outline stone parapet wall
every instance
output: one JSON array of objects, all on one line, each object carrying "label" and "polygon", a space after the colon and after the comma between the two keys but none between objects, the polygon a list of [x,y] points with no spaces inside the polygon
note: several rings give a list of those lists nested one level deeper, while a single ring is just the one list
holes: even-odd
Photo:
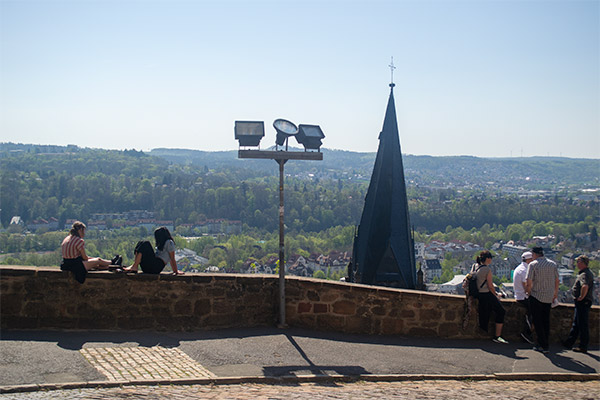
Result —
[{"label": "stone parapet wall", "polygon": [[[2,329],[52,329],[157,330],[173,331],[214,329],[240,327],[271,326],[278,323],[278,277],[273,275],[210,274],[187,274],[183,276],[159,275],[129,275],[100,272],[90,273],[84,285],[75,282],[69,273],[52,268],[18,267],[0,267],[0,321]],[[423,336],[447,338],[487,338],[493,331],[493,322],[490,322],[489,334],[481,333],[477,326],[477,314],[474,310],[463,330],[464,296],[388,288],[296,277],[286,277],[286,322],[290,326],[317,330],[384,335]],[[572,321],[573,305],[561,305],[551,311],[551,341],[556,342],[567,335]],[[503,304],[507,311],[503,336],[512,341],[520,341],[519,334],[524,315],[523,309],[513,300],[504,300]],[[590,315],[591,341],[598,344],[600,336],[600,307],[594,306]]]},{"label": "stone parapet wall", "polygon": [[[291,277],[287,280],[286,291],[286,316],[288,325],[313,329],[330,330],[342,332],[384,335],[425,336],[448,338],[489,338],[494,332],[493,313],[487,333],[480,330],[477,321],[477,302],[473,301],[473,310],[463,327],[465,308],[465,297],[456,295],[379,287],[306,278]],[[503,336],[510,341],[522,341],[520,334],[524,318],[524,310],[514,299],[504,299],[502,303],[507,312],[504,320]],[[551,342],[558,342],[567,336],[571,326],[573,315],[573,305],[562,304],[551,310]],[[590,341],[597,344],[600,340],[600,307],[594,305],[590,314]]]},{"label": "stone parapet wall", "polygon": [[129,275],[106,272],[90,272],[84,284],[77,283],[68,272],[63,272],[55,268],[4,268],[0,269],[0,319],[2,328],[29,329],[57,328],[62,329],[145,330],[175,331],[275,325],[276,321],[277,277],[224,274],[201,274],[174,276],[166,274],[154,275],[139,274]]}]

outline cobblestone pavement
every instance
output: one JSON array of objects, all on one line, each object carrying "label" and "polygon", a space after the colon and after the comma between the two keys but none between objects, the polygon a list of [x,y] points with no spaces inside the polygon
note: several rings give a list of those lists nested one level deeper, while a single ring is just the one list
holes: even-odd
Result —
[{"label": "cobblestone pavement", "polygon": [[164,348],[160,346],[148,347],[123,347],[85,348],[80,350],[81,354],[110,381],[126,381],[156,379],[201,378],[210,378],[215,376],[201,365],[177,348]]},{"label": "cobblestone pavement", "polygon": [[590,400],[600,398],[600,381],[583,382],[569,381],[564,382],[516,381],[466,381],[439,381],[369,382],[341,383],[303,383],[291,385],[243,384],[231,385],[138,386],[127,386],[119,388],[58,390],[26,393],[2,394],[0,400],[50,400],[59,399],[76,400],[80,399],[93,400],[116,399],[191,399],[283,399],[287,400],[300,399],[320,400],[325,399],[434,399],[455,400],[500,398],[504,400],[514,400],[533,399],[537,400],[556,399]]}]

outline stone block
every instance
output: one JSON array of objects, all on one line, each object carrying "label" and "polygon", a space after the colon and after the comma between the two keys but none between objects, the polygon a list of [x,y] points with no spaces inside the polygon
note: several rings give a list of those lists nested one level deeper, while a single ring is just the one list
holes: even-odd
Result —
[{"label": "stone block", "polygon": [[24,305],[24,300],[22,296],[17,294],[5,295],[0,296],[0,316],[12,316],[19,315]]},{"label": "stone block", "polygon": [[357,316],[366,317],[371,315],[369,307],[360,304],[363,304],[359,302],[355,303],[359,305],[357,307],[356,314]]},{"label": "stone block", "polygon": [[387,310],[384,306],[379,305],[372,307],[371,310],[370,310],[372,314],[378,316],[383,316],[387,314]]},{"label": "stone block", "polygon": [[299,303],[297,309],[299,314],[306,313],[310,312],[312,308],[312,304],[307,302],[302,302],[304,303]]},{"label": "stone block", "polygon": [[287,318],[289,316],[286,316],[286,321],[289,325],[296,327],[304,328],[309,329],[318,329],[317,323],[316,321],[317,319],[315,315],[311,313],[312,314],[298,314],[293,318]]},{"label": "stone block", "polygon": [[446,310],[444,314],[444,320],[447,321],[456,321],[458,316],[458,314],[456,311],[452,310]]},{"label": "stone block", "polygon": [[320,301],[320,297],[318,292],[313,290],[309,290],[306,295],[308,300],[315,302],[316,301]]},{"label": "stone block", "polygon": [[235,310],[235,306],[233,305],[231,301],[229,301],[222,299],[213,299],[212,306],[212,312],[216,314],[227,314],[232,312]]},{"label": "stone block", "polygon": [[[14,277],[12,276],[21,277],[29,277],[34,276],[38,272],[36,268],[28,267],[30,268],[24,267],[18,267],[12,268],[6,267],[2,267],[0,271],[0,276],[5,277]],[[57,268],[57,273],[63,272],[58,269]]]},{"label": "stone block", "polygon": [[404,309],[400,311],[400,317],[406,319],[411,319],[415,318],[415,311],[406,309]]},{"label": "stone block", "polygon": [[402,334],[404,325],[402,320],[394,318],[384,318],[381,322],[381,334],[387,335],[391,335]]},{"label": "stone block", "polygon": [[332,309],[333,314],[350,315],[355,315],[356,311],[356,305],[354,302],[347,300],[342,300],[340,301],[334,302],[331,307]]},{"label": "stone block", "polygon": [[370,318],[357,316],[346,316],[346,331],[350,333],[371,333],[371,328],[372,322]]},{"label": "stone block", "polygon": [[322,314],[317,316],[317,323],[318,329],[323,330],[343,331],[345,327],[345,318],[341,316],[331,315],[326,315]]},{"label": "stone block", "polygon": [[332,303],[334,302],[342,297],[340,292],[336,291],[332,292],[325,292],[320,294],[321,301],[327,303]]},{"label": "stone block", "polygon": [[173,310],[174,311],[174,315],[192,315],[193,311],[191,302],[188,300],[180,300],[175,303]]},{"label": "stone block", "polygon": [[217,298],[225,297],[225,294],[226,292],[224,288],[211,287],[213,288],[209,288],[206,290],[206,294],[208,297]]},{"label": "stone block", "polygon": [[419,318],[423,321],[438,321],[441,319],[442,315],[441,311],[438,309],[422,309],[420,310],[419,311]]},{"label": "stone block", "polygon": [[191,280],[193,283],[204,284],[202,285],[207,284],[212,282],[213,280],[213,276],[211,275],[198,274],[196,275],[191,275]]},{"label": "stone block", "polygon": [[211,303],[210,299],[199,299],[195,301],[194,306],[194,315],[198,316],[202,316],[207,315],[211,312]]},{"label": "stone block", "polygon": [[329,310],[329,308],[327,304],[319,303],[315,303],[314,306],[313,311],[315,314],[322,313],[327,313]]}]

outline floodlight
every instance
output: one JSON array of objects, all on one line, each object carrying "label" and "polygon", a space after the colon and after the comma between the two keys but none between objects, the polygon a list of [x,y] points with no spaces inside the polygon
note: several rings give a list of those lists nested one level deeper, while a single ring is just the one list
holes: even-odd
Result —
[{"label": "floodlight", "polygon": [[320,150],[320,146],[322,145],[322,140],[325,136],[321,129],[319,125],[300,124],[298,129],[298,133],[296,136],[297,141],[304,146],[305,150],[311,149]]},{"label": "floodlight", "polygon": [[261,140],[264,135],[264,121],[235,121],[235,139],[239,141],[239,146],[258,146]]},{"label": "floodlight", "polygon": [[285,141],[287,151],[287,142],[290,136],[295,136],[298,132],[298,127],[290,121],[283,119],[276,119],[273,124],[273,127],[277,130],[276,140],[276,144],[281,147]]}]

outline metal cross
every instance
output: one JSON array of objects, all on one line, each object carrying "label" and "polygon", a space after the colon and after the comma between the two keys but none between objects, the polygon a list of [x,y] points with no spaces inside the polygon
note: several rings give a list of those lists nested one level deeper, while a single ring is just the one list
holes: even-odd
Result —
[{"label": "metal cross", "polygon": [[391,84],[393,84],[393,73],[394,69],[396,69],[395,65],[394,67],[393,59],[393,55],[391,58],[391,64],[389,65],[391,72]]}]

